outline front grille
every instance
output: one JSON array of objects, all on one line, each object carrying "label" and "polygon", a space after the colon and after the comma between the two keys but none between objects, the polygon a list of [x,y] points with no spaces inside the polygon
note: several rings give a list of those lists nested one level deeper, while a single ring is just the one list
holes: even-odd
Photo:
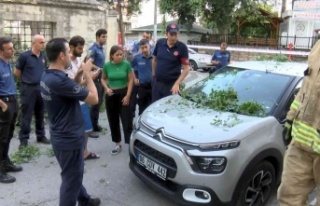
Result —
[{"label": "front grille", "polygon": [[177,170],[177,166],[174,160],[170,157],[160,152],[145,144],[138,140],[137,139],[134,143],[135,154],[137,150],[141,153],[145,155],[149,158],[164,166],[168,169],[167,172],[168,177],[173,178],[175,177]]}]

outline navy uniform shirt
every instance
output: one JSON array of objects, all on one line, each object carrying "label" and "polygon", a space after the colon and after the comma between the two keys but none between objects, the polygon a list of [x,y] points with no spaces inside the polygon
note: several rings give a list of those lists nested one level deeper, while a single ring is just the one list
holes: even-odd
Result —
[{"label": "navy uniform shirt", "polygon": [[158,40],[156,45],[154,51],[153,55],[157,57],[157,60],[155,74],[155,80],[167,83],[172,83],[176,81],[179,77],[181,73],[182,64],[189,64],[188,57],[188,51],[187,46],[183,43],[179,41],[178,40],[174,47],[169,48],[167,44],[167,39],[163,38]]},{"label": "navy uniform shirt", "polygon": [[140,84],[151,84],[152,80],[152,56],[146,57],[141,54],[137,54],[133,59],[131,65],[134,70],[137,71]]},{"label": "navy uniform shirt", "polygon": [[93,64],[98,67],[101,68],[103,68],[105,61],[105,56],[104,51],[102,46],[97,44],[98,43],[94,43],[89,49],[91,52],[92,50],[91,58],[93,58]]},{"label": "navy uniform shirt", "polygon": [[216,71],[217,70],[225,66],[227,66],[230,61],[230,57],[231,57],[230,53],[228,51],[222,52],[219,50],[217,51],[215,51],[212,57],[212,60],[216,61],[220,61],[222,63],[219,65],[215,66]]},{"label": "navy uniform shirt", "polygon": [[16,95],[16,85],[13,76],[12,68],[10,64],[4,61],[0,58],[0,96],[5,96]]},{"label": "navy uniform shirt", "polygon": [[42,98],[44,101],[45,107],[48,113],[50,128],[51,142],[54,149],[66,150],[79,149],[84,148],[84,121],[79,101],[85,100],[88,95],[88,90],[71,80],[64,71],[49,69],[44,72],[42,76],[40,85]]},{"label": "navy uniform shirt", "polygon": [[42,74],[46,67],[46,61],[44,53],[40,53],[39,57],[38,57],[34,54],[33,54],[31,50],[28,50],[20,55],[17,61],[16,68],[20,70],[21,70],[21,82],[26,84],[39,85]]}]

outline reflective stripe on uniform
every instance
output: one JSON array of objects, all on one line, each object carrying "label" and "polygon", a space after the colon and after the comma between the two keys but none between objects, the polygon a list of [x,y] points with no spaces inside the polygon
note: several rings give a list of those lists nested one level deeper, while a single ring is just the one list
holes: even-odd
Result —
[{"label": "reflective stripe on uniform", "polygon": [[318,153],[320,153],[320,136],[316,129],[298,120],[295,120],[292,127],[292,135],[295,140],[310,147],[314,151]]},{"label": "reflective stripe on uniform", "polygon": [[298,110],[299,108],[300,102],[299,102],[296,100],[294,100],[291,105],[290,108],[291,109]]}]

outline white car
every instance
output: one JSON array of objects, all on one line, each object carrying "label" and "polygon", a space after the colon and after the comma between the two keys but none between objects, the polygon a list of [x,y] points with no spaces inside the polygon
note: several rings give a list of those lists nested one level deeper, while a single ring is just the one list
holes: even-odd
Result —
[{"label": "white car", "polygon": [[192,49],[188,48],[189,53],[190,69],[190,70],[197,71],[198,69],[202,69],[204,71],[208,71],[214,66],[211,64],[211,60],[212,56],[207,54],[201,54]]},{"label": "white car", "polygon": [[234,206],[263,206],[268,205],[268,199],[275,191],[280,182],[285,146],[282,139],[283,126],[288,111],[293,100],[301,85],[304,71],[309,66],[305,63],[264,61],[250,61],[233,63],[215,72],[207,78],[182,91],[180,95],[173,95],[159,100],[150,105],[136,121],[130,142],[130,167],[136,176],[153,188],[180,205],[201,206],[223,205]]}]

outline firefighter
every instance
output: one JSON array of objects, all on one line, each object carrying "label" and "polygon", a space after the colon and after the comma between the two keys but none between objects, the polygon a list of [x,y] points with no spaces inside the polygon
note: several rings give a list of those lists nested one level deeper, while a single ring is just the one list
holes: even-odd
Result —
[{"label": "firefighter", "polygon": [[[280,203],[280,206],[301,206],[306,205],[309,193],[313,191],[315,188],[320,186],[320,108],[319,104],[320,100],[320,63],[319,59],[320,51],[320,41],[318,41],[311,50],[308,59],[308,68],[304,73],[305,77],[304,77],[302,86],[294,100],[287,115],[287,120],[283,132],[284,144],[289,145],[284,160],[284,169],[282,175],[282,182],[278,190],[278,199]],[[318,195],[318,206],[320,205],[320,199]]]}]

